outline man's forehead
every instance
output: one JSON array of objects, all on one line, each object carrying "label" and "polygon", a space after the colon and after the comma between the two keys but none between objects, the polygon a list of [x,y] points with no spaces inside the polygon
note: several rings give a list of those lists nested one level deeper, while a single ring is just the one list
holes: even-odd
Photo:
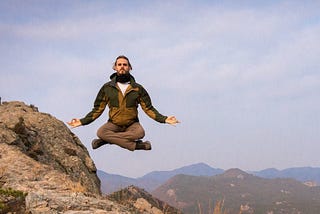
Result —
[{"label": "man's forehead", "polygon": [[118,58],[120,59],[117,59],[117,63],[119,61],[123,62],[127,62],[127,59],[122,58]]}]

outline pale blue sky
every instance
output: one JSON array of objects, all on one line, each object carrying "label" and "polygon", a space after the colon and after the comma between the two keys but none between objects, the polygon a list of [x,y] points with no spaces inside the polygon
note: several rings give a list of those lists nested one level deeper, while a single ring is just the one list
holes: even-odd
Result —
[{"label": "pale blue sky", "polygon": [[91,140],[95,137],[97,129],[108,119],[107,110],[95,123],[72,130],[88,149],[98,169],[111,173],[137,177],[154,170],[169,170],[194,163],[205,162],[213,167],[226,169],[236,167],[245,170],[259,170],[271,167],[280,169],[301,166],[320,166],[319,152],[320,148],[320,63],[320,1],[79,1],[28,1],[1,0],[0,5],[0,96],[7,101],[18,100],[38,106],[40,111],[49,113],[65,122],[75,117],[82,117],[91,110],[96,95],[101,86],[110,78],[112,63],[117,56],[123,54],[129,57],[133,66],[132,74],[148,91],[156,108],[165,115],[174,115],[183,122],[175,127],[157,123],[140,111],[141,122],[146,131],[146,138],[152,142],[153,150],[149,152],[140,151],[132,152],[113,146],[105,146],[97,150],[91,150]]}]

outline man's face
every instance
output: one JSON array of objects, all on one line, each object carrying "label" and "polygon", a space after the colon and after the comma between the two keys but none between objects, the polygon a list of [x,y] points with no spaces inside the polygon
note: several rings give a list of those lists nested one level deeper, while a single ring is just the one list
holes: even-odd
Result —
[{"label": "man's face", "polygon": [[117,59],[115,66],[116,67],[114,67],[118,75],[124,74],[128,74],[130,70],[130,68],[127,60],[123,58],[118,58],[120,59]]}]

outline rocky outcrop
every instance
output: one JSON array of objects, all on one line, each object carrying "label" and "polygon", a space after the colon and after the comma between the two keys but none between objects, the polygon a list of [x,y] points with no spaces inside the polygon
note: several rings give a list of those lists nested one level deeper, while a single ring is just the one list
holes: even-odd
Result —
[{"label": "rocky outcrop", "polygon": [[28,106],[21,102],[5,102],[0,105],[0,186],[1,190],[20,191],[25,195],[25,206],[26,212],[33,213],[72,213],[72,211],[84,211],[87,213],[130,213],[125,207],[105,199],[101,196],[100,187],[100,181],[96,174],[96,168],[86,149],[77,137],[69,130],[65,124],[48,114],[39,112],[35,106]]},{"label": "rocky outcrop", "polygon": [[130,207],[134,208],[141,212],[145,212],[151,214],[160,214],[164,213],[177,214],[181,214],[183,213],[179,210],[171,206],[166,203],[155,198],[149,193],[140,188],[134,186],[130,186],[121,190],[108,195],[108,199],[115,201],[121,204],[125,204]]},{"label": "rocky outcrop", "polygon": [[[16,159],[23,157],[16,169],[21,169],[21,165],[34,160],[39,166],[46,165],[45,171],[32,171],[38,168],[32,168],[29,173],[35,176],[45,177],[52,171],[60,172],[66,174],[71,181],[82,186],[84,192],[100,195],[100,181],[96,174],[96,168],[86,149],[77,137],[67,128],[65,124],[48,114],[38,112],[37,108],[33,106],[28,106],[20,102],[8,102],[0,105],[0,142],[10,146],[10,151],[4,148],[8,153],[3,155],[2,159],[11,158],[10,162],[16,162]],[[20,175],[10,180],[16,184],[20,183],[15,179],[20,179]],[[17,154],[18,157],[12,156]],[[8,155],[11,151],[12,154]]]},{"label": "rocky outcrop", "polygon": [[[134,198],[130,196],[130,200],[118,201],[109,199],[105,196],[101,195],[100,186],[100,181],[96,173],[97,170],[86,148],[64,123],[48,114],[39,112],[37,107],[19,102],[0,102],[0,213],[11,213],[50,214],[60,213],[75,214],[134,213],[176,213],[174,208],[163,206],[163,203],[155,199],[150,195],[140,193],[138,197]],[[141,197],[146,195],[147,199]],[[157,207],[157,204],[162,206]]]}]

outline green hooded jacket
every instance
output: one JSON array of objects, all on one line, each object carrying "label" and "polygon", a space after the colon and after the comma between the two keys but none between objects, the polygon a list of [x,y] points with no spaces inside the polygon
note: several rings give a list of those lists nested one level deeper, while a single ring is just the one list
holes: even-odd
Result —
[{"label": "green hooded jacket", "polygon": [[129,126],[135,122],[139,122],[138,115],[138,105],[140,105],[145,113],[150,117],[160,123],[164,123],[167,117],[159,113],[152,105],[150,97],[147,92],[140,84],[136,83],[134,77],[130,75],[130,83],[124,95],[122,93],[116,82],[116,72],[110,76],[111,81],[110,81],[103,85],[98,94],[94,102],[94,106],[91,112],[88,113],[84,118],[80,119],[82,125],[86,125],[92,122],[100,116],[108,104],[109,110],[109,121],[119,126]]}]

